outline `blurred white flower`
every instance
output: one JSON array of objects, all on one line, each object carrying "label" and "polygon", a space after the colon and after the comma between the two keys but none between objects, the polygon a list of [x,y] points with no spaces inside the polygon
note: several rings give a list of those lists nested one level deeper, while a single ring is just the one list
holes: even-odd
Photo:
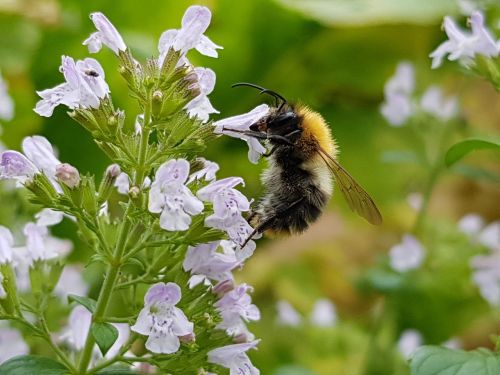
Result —
[{"label": "blurred white flower", "polygon": [[13,251],[14,239],[10,230],[4,226],[0,226],[0,264],[6,264],[12,262],[13,258]]},{"label": "blurred white flower", "polygon": [[36,221],[36,225],[41,226],[50,226],[58,224],[63,220],[63,216],[64,216],[62,212],[53,210],[48,208],[44,208],[36,214],[35,215]]},{"label": "blurred white flower", "polygon": [[390,262],[391,268],[398,272],[405,272],[419,267],[422,263],[425,257],[425,252],[423,247],[417,239],[411,235],[407,234],[403,236],[402,242],[392,247],[389,252]]},{"label": "blurred white flower", "polygon": [[420,102],[422,110],[437,118],[442,121],[448,121],[458,115],[458,100],[456,96],[449,97],[445,98],[441,88],[433,85],[428,88],[423,95]]},{"label": "blurred white flower", "polygon": [[400,62],[397,67],[395,74],[388,80],[384,88],[385,100],[380,109],[382,115],[386,118],[390,125],[399,127],[405,124],[408,118],[412,116],[414,110],[411,99],[415,85],[414,68],[412,64],[408,62]]},{"label": "blurred white flower", "polygon": [[458,223],[458,228],[464,233],[470,236],[476,236],[484,226],[484,219],[480,215],[476,214],[468,214],[463,216]]},{"label": "blurred white flower", "polygon": [[313,310],[310,316],[310,320],[312,324],[321,327],[329,327],[335,325],[337,321],[337,317],[335,305],[329,300],[325,298],[316,301],[314,305]]},{"label": "blurred white flower", "polygon": [[7,121],[9,121],[13,118],[14,112],[14,103],[12,99],[9,95],[7,89],[7,85],[0,73],[0,119]]},{"label": "blurred white flower", "polygon": [[277,313],[278,313],[277,318],[277,322],[282,325],[291,326],[298,326],[301,322],[302,318],[295,308],[287,301],[283,300],[279,300],[276,305]]},{"label": "blurred white flower", "polygon": [[423,198],[421,193],[410,193],[407,197],[406,201],[410,206],[412,208],[416,211],[418,211],[420,210],[422,206]]},{"label": "blurred white flower", "polygon": [[423,343],[423,338],[421,334],[416,330],[411,329],[403,331],[398,341],[397,346],[398,349],[405,359],[410,359],[413,354]]},{"label": "blurred white flower", "polygon": [[0,326],[0,364],[6,361],[11,358],[16,356],[29,354],[29,347],[24,340],[21,334],[15,329],[8,327],[3,322]]},{"label": "blurred white flower", "polygon": [[462,348],[462,343],[460,339],[455,337],[453,337],[449,339],[440,345],[446,348],[457,350]]},{"label": "blurred white flower", "polygon": [[65,300],[69,294],[74,294],[80,296],[86,296],[88,292],[89,287],[84,280],[82,276],[82,268],[74,265],[67,264],[64,268],[62,272],[59,280],[54,290],[55,294]]},{"label": "blurred white flower", "polygon": [[60,334],[60,339],[66,342],[70,345],[73,350],[78,351],[82,350],[84,348],[88,333],[91,324],[92,318],[92,314],[85,307],[81,305],[77,305],[71,312],[68,319],[68,324],[61,335]]}]

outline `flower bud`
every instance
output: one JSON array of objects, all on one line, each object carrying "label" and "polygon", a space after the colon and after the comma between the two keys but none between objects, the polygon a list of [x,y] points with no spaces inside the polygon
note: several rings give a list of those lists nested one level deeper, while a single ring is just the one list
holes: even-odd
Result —
[{"label": "flower bud", "polygon": [[135,186],[132,186],[129,191],[129,194],[132,199],[137,199],[140,195],[140,191],[139,187]]},{"label": "flower bud", "polygon": [[192,332],[188,334],[183,336],[179,336],[179,340],[183,343],[191,343],[195,342],[196,338],[196,337],[194,332]]},{"label": "flower bud", "polygon": [[108,166],[106,170],[100,186],[98,193],[98,204],[100,205],[106,201],[109,197],[114,189],[114,185],[118,176],[119,176],[121,172],[121,167],[117,164],[113,164]]},{"label": "flower bud", "polygon": [[163,103],[163,93],[159,90],[157,90],[153,92],[152,97],[152,112],[154,117],[158,116],[161,112],[162,107]]},{"label": "flower bud", "polygon": [[78,187],[80,183],[80,176],[78,170],[74,167],[67,163],[57,165],[55,175],[59,181],[67,186],[71,189]]},{"label": "flower bud", "polygon": [[221,298],[228,292],[234,289],[234,284],[233,280],[228,279],[220,282],[213,287],[212,292],[218,296],[220,298]]}]

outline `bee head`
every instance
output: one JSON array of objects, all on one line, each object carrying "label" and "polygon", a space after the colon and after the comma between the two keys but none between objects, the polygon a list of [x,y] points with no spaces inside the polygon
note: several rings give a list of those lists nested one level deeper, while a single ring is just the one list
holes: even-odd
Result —
[{"label": "bee head", "polygon": [[294,130],[298,129],[299,119],[295,110],[294,109],[283,96],[273,91],[251,83],[237,83],[232,85],[232,87],[243,86],[248,86],[260,90],[260,94],[267,94],[275,98],[275,107],[271,109],[270,113],[259,120],[250,126],[251,131],[265,132],[270,134],[283,135],[288,134]]}]

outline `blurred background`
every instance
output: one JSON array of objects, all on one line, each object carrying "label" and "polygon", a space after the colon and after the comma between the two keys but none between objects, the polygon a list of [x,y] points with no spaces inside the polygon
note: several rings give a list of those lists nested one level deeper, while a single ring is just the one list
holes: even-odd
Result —
[{"label": "blurred background", "polygon": [[[446,95],[457,95],[460,109],[446,142],[446,147],[465,138],[500,139],[500,94],[489,84],[449,62],[432,71],[429,55],[446,37],[441,28],[443,16],[452,15],[464,26],[470,5],[485,7],[490,30],[500,38],[500,10],[493,1],[349,0],[282,0],[144,1],[123,0],[119,2],[36,0],[0,0],[0,69],[15,103],[15,118],[2,122],[2,141],[8,148],[19,149],[22,138],[36,133],[44,135],[58,148],[60,159],[99,177],[110,161],[94,145],[90,135],[68,117],[64,108],[58,108],[50,119],[37,116],[32,109],[38,99],[35,91],[55,86],[63,80],[58,70],[61,54],[81,59],[89,55],[81,42],[94,30],[88,16],[93,11],[103,11],[116,26],[137,57],[146,58],[157,54],[157,40],[164,30],[177,27],[188,4],[208,5],[214,15],[207,35],[224,49],[215,60],[191,52],[191,63],[215,70],[218,84],[209,99],[221,113],[214,120],[248,111],[266,99],[253,90],[229,87],[237,81],[253,82],[279,92],[289,100],[299,100],[323,114],[340,146],[340,161],[374,198],[384,217],[384,225],[375,228],[350,212],[340,195],[335,194],[325,215],[304,234],[290,239],[260,239],[257,251],[236,278],[255,287],[253,299],[262,311],[262,320],[248,327],[262,342],[250,357],[263,374],[285,375],[336,374],[410,374],[405,357],[419,345],[432,344],[466,348],[495,347],[491,335],[500,332],[500,317],[497,302],[474,281],[473,257],[490,254],[500,243],[488,246],[465,233],[459,219],[474,212],[486,226],[500,219],[500,154],[486,151],[469,155],[453,168],[440,170],[439,177],[430,183],[431,166],[415,157],[425,140],[433,137],[435,122],[417,131],[412,126],[392,127],[380,113],[385,84],[402,60],[414,63],[418,96],[431,85],[440,85]],[[244,193],[256,200],[263,191],[259,178],[265,159],[257,165],[249,164],[245,143],[225,136],[214,141],[204,156],[221,164],[219,177],[242,176],[246,182]],[[106,49],[97,56],[104,67],[115,105],[126,110],[130,120],[138,111],[116,69],[116,58]],[[419,239],[424,256],[419,264],[403,272],[391,265],[390,249],[400,243],[407,232]],[[11,227],[26,221],[26,216],[36,210],[11,198],[20,192],[10,191],[1,193],[0,224]],[[70,260],[84,263],[88,256],[69,222],[56,227],[55,235],[73,240],[76,246]],[[416,226],[422,198],[428,192],[429,209],[421,213],[421,225]],[[96,290],[92,268],[83,271],[92,291]]]}]

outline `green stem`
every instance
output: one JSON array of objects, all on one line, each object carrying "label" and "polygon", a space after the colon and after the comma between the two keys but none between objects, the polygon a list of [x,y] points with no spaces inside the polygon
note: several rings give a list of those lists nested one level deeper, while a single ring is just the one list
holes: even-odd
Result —
[{"label": "green stem", "polygon": [[56,354],[59,358],[64,364],[72,373],[76,373],[77,371],[76,367],[72,363],[63,351],[52,341],[50,332],[48,327],[44,316],[40,317],[40,322],[42,329],[43,334],[42,336],[43,338]]},{"label": "green stem", "polygon": [[[113,255],[113,259],[108,266],[106,273],[105,279],[98,298],[96,307],[92,321],[97,322],[102,321],[108,305],[120,270],[122,265],[122,259],[131,225],[129,218],[129,216],[132,205],[131,206],[130,202],[124,214],[123,222]],[[85,374],[90,361],[95,342],[89,327],[89,330],[79,366],[79,374]]]},{"label": "green stem", "polygon": [[422,203],[417,216],[414,226],[414,232],[418,232],[422,226],[428,210],[429,205],[432,195],[432,193],[439,178],[440,174],[442,170],[442,164],[440,160],[432,167],[426,186],[423,193],[422,199]]}]

